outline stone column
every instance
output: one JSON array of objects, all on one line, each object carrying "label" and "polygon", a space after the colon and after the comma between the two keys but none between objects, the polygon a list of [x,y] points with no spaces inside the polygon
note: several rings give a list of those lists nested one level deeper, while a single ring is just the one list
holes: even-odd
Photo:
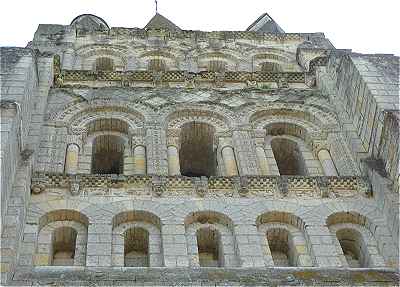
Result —
[{"label": "stone column", "polygon": [[128,176],[133,174],[134,162],[132,161],[134,161],[131,150],[130,145],[127,143],[126,142],[124,147],[123,164],[123,174]]},{"label": "stone column", "polygon": [[173,176],[178,175],[180,175],[180,170],[179,155],[178,148],[175,146],[170,145],[169,147],[168,145],[168,170],[169,175]]},{"label": "stone column", "polygon": [[146,174],[146,150],[144,146],[139,146],[141,145],[134,147],[134,166],[135,174],[144,175]]},{"label": "stone column", "polygon": [[273,152],[271,144],[272,138],[272,136],[268,135],[266,135],[264,141],[264,146],[263,146],[267,161],[268,165],[269,176],[270,175],[280,175],[279,169],[277,163],[275,159],[275,156]]},{"label": "stone column", "polygon": [[329,176],[338,176],[338,174],[335,166],[331,156],[328,150],[326,149],[321,149],[318,153],[317,155],[323,169],[324,173],[324,175]]},{"label": "stone column", "polygon": [[261,145],[257,145],[256,148],[256,152],[259,163],[261,175],[268,175],[270,174],[269,171],[268,163],[265,152],[264,147]]},{"label": "stone column", "polygon": [[236,176],[238,175],[238,171],[236,162],[233,148],[230,146],[226,146],[222,148],[222,156],[225,168],[226,174],[228,176]]},{"label": "stone column", "polygon": [[258,162],[259,170],[259,174],[262,175],[271,175],[271,174],[268,161],[266,154],[265,147],[265,139],[266,131],[264,130],[256,130],[254,131],[255,141],[255,151]]},{"label": "stone column", "polygon": [[68,145],[66,154],[65,165],[65,173],[68,174],[76,174],[78,171],[79,148],[80,147],[76,144],[75,144],[73,143]]}]

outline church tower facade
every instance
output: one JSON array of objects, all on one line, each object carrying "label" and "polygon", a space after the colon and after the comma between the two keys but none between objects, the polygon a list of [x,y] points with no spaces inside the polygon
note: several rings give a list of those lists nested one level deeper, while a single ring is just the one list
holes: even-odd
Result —
[{"label": "church tower facade", "polygon": [[207,32],[183,30],[158,12],[144,28],[112,28],[101,18],[88,14],[78,16],[68,25],[41,25],[26,48],[1,48],[1,279],[4,284],[23,286],[32,284],[65,286],[97,284],[122,286],[191,285],[236,286],[279,284],[286,285],[363,285],[395,284],[398,280],[399,248],[399,57],[383,54],[367,55],[336,49],[322,33],[287,33],[267,14],[263,14],[245,31],[223,31]]}]

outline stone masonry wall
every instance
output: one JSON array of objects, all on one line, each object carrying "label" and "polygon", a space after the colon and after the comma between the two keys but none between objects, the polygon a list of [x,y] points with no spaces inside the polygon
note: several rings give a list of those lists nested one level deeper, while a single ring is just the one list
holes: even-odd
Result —
[{"label": "stone masonry wall", "polygon": [[[38,60],[37,51],[25,48],[1,48],[1,125],[2,129],[1,162],[2,167],[1,178],[1,218],[2,222],[1,235],[1,279],[4,283],[13,273],[20,255],[19,245],[22,240],[26,209],[29,204],[30,192],[30,182],[31,170],[34,160],[32,156],[38,146],[39,132],[41,128],[48,89],[50,83],[48,79],[52,79],[50,67],[45,65],[52,61],[45,57]],[[44,83],[47,76],[47,89]]]},{"label": "stone masonry wall", "polygon": [[[344,52],[332,53],[328,66],[321,68],[317,74],[317,82],[322,91],[329,96],[331,101],[336,107],[342,129],[349,147],[362,170],[370,178],[373,188],[376,202],[389,225],[392,236],[396,239],[396,245],[398,245],[399,232],[398,199],[398,191],[395,176],[387,174],[397,174],[398,164],[395,160],[388,161],[388,154],[393,159],[399,156],[399,151],[396,137],[390,136],[399,133],[391,128],[397,125],[393,120],[389,121],[385,114],[399,111],[399,58],[392,55],[363,55]],[[392,142],[389,148],[388,141]]]},{"label": "stone masonry wall", "polygon": [[[160,29],[109,28],[102,18],[92,15],[80,15],[69,25],[40,25],[28,48],[1,48],[1,123],[0,127],[1,193],[1,283],[11,285],[87,285],[91,284],[150,285],[219,284],[233,286],[270,284],[301,285],[386,285],[398,281],[399,238],[398,162],[399,58],[392,55],[363,55],[335,49],[322,33],[260,33],[244,31],[208,32]],[[207,144],[215,151],[217,172],[209,177],[189,177],[180,175],[181,128],[192,122],[207,124],[214,134]],[[93,148],[99,135],[123,138],[123,174],[92,174]],[[148,236],[148,259],[148,268],[124,267],[126,239],[133,239],[129,248],[135,245],[135,228],[139,228],[141,236]],[[299,165],[295,175],[282,173],[278,167],[288,156],[277,156],[271,142],[279,138],[290,150],[290,159]],[[218,268],[204,268],[202,248],[212,242],[218,250]],[[57,251],[75,258],[63,258],[75,266],[54,266]],[[113,63],[113,71],[98,71],[95,64],[103,56],[103,63]],[[165,70],[152,71],[151,64],[162,66]],[[286,262],[293,267],[281,267],[281,262]],[[287,253],[276,248],[285,245]],[[362,268],[350,268],[357,264]]]}]

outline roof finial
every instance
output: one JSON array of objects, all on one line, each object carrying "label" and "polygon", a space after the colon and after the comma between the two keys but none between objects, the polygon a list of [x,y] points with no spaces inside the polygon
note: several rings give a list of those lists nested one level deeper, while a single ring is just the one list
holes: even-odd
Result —
[{"label": "roof finial", "polygon": [[158,4],[157,0],[155,0],[155,5],[156,15],[158,12]]}]

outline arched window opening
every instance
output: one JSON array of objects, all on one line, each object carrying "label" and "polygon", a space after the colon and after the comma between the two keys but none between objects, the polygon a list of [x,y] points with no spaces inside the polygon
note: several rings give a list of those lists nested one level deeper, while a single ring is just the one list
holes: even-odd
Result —
[{"label": "arched window opening", "polygon": [[126,134],[128,134],[129,127],[127,123],[124,121],[118,119],[112,118],[100,118],[102,119],[98,119],[91,122],[86,125],[87,133],[89,135],[98,132],[110,131],[115,132]]},{"label": "arched window opening", "polygon": [[274,138],[271,142],[271,147],[281,176],[282,175],[299,175],[303,176],[307,175],[307,171],[303,157],[301,151],[300,151],[297,143],[291,140],[284,138]]},{"label": "arched window opening", "polygon": [[113,59],[106,57],[99,57],[101,58],[97,58],[95,64],[95,70],[98,71],[113,71],[114,69],[114,63]]},{"label": "arched window opening", "polygon": [[216,153],[213,142],[214,142],[214,138],[215,128],[208,124],[195,122],[190,122],[182,126],[180,135],[181,143],[179,154],[181,174],[185,176],[195,177],[206,176],[208,177],[216,174]]},{"label": "arched window opening", "polygon": [[74,266],[75,249],[76,245],[77,232],[73,228],[69,227],[61,227],[56,229],[53,233],[52,246],[53,253],[52,260],[52,265],[57,266]]},{"label": "arched window opening", "polygon": [[281,72],[282,70],[280,65],[276,63],[272,62],[264,62],[260,64],[261,66],[261,71],[264,72]]},{"label": "arched window opening", "polygon": [[292,243],[290,240],[289,233],[287,230],[280,228],[274,228],[267,231],[267,239],[273,260],[275,266],[285,267],[290,266],[295,266],[294,255],[291,247]]},{"label": "arched window opening", "polygon": [[201,267],[222,267],[223,263],[221,259],[221,255],[222,249],[220,242],[220,236],[217,230],[213,230],[209,228],[200,228],[196,234],[197,238],[199,261]]},{"label": "arched window opening", "polygon": [[167,70],[167,66],[164,60],[160,59],[150,59],[148,63],[148,70],[151,71],[158,72],[162,71],[166,71]]},{"label": "arched window opening", "polygon": [[366,259],[364,254],[362,246],[363,246],[362,241],[361,235],[356,231],[349,229],[344,229],[337,231],[336,235],[338,239],[344,255],[348,264],[350,268],[355,268],[366,267],[367,263],[365,259]]},{"label": "arched window opening", "polygon": [[131,228],[125,231],[124,236],[124,267],[149,267],[149,235],[148,231],[143,228],[135,227],[136,228]]},{"label": "arched window opening", "polygon": [[209,61],[208,65],[208,69],[207,70],[211,72],[222,72],[226,71],[227,67],[227,64],[223,61],[215,60],[211,60],[213,61]]},{"label": "arched window opening", "polygon": [[92,156],[92,173],[97,174],[122,174],[123,172],[124,141],[121,137],[113,135],[100,135],[94,139],[93,145]]},{"label": "arched window opening", "polygon": [[231,219],[225,215],[214,211],[205,210],[192,213],[185,218],[186,240],[188,250],[188,254],[190,261],[190,265],[194,267],[236,267],[240,265],[235,242],[235,236],[233,230],[233,223]]}]

